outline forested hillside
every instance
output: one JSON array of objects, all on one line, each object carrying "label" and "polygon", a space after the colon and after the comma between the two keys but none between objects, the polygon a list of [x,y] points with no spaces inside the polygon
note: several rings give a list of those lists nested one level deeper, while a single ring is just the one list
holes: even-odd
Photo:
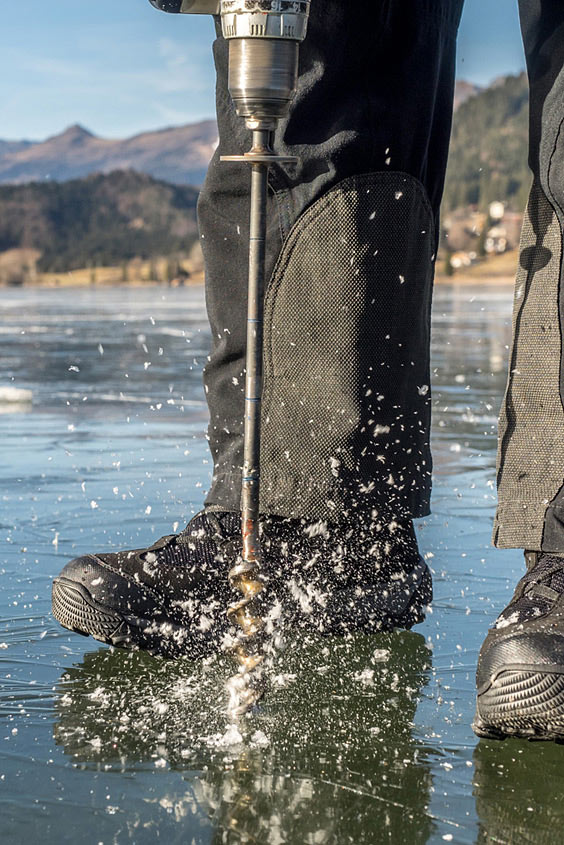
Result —
[{"label": "forested hillside", "polygon": [[528,128],[528,86],[525,74],[506,77],[462,103],[455,113],[444,201],[444,211],[475,204],[483,211],[493,199],[504,201],[516,212],[524,209],[531,179],[527,164]]},{"label": "forested hillside", "polygon": [[175,186],[132,171],[118,171],[108,175],[94,175],[81,180],[0,186],[0,252],[14,248],[31,248],[41,251],[38,270],[59,272],[90,266],[114,264],[137,257],[144,258],[171,254],[188,249],[197,236],[196,211],[197,189],[185,186]]},{"label": "forested hillside", "polygon": [[[197,236],[196,212],[197,188],[158,180],[149,175],[129,170],[120,170],[107,174],[94,174],[81,179],[56,182],[52,178],[30,183],[0,185],[0,254],[16,249],[41,255],[36,269],[41,272],[63,272],[79,268],[121,264],[134,258],[149,259],[186,254]],[[455,113],[443,212],[473,207],[485,212],[492,200],[502,200],[510,211],[523,211],[531,178],[527,166],[528,92],[526,76],[503,78],[484,91],[472,86],[458,87],[459,106]],[[148,162],[148,150],[155,154],[153,140],[158,137],[161,157],[172,175],[182,171],[175,132],[186,135],[190,127],[140,137],[143,141],[143,161]],[[84,132],[76,130],[73,158],[67,149],[69,131],[65,135],[67,146],[55,145],[67,165],[72,160],[77,167],[83,149],[111,143],[84,138]],[[30,145],[23,142],[5,142],[13,154],[40,157],[41,148],[49,147],[50,155],[55,155],[54,139],[42,145]],[[201,137],[191,128],[200,158],[204,155]],[[212,138],[214,124],[200,124]],[[189,159],[194,151],[182,149]],[[210,156],[213,144],[206,147]]]}]

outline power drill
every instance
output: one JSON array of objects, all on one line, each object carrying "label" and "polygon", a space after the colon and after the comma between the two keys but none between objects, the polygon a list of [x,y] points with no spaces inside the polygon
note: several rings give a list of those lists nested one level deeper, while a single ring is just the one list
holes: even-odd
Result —
[{"label": "power drill", "polygon": [[222,31],[229,44],[228,87],[238,115],[243,118],[252,134],[252,149],[243,156],[225,156],[222,161],[245,162],[251,165],[251,203],[244,434],[244,457],[241,500],[243,549],[242,558],[229,572],[230,584],[242,594],[242,599],[228,608],[228,617],[240,627],[232,649],[239,665],[239,672],[230,682],[230,712],[236,716],[246,713],[262,694],[260,668],[264,659],[262,635],[265,626],[258,600],[265,583],[262,576],[259,531],[260,433],[262,387],[262,350],[268,170],[274,164],[296,162],[295,158],[277,156],[272,149],[273,134],[279,120],[287,115],[297,86],[299,45],[306,35],[310,4],[309,0],[149,0],[153,6],[165,12],[221,15]]}]

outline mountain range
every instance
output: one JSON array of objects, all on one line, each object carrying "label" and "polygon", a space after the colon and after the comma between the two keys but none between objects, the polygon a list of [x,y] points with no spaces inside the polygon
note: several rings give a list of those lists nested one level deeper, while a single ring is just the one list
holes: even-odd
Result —
[{"label": "mountain range", "polygon": [[[59,134],[38,142],[26,140],[12,141],[0,140],[0,184],[24,184],[30,182],[63,181],[85,177],[93,173],[109,173],[115,170],[135,170],[174,184],[198,185],[202,183],[208,163],[217,144],[217,123],[210,119],[199,123],[147,132],[124,139],[107,139],[99,137],[77,123]],[[470,98],[479,94],[482,88],[460,79],[456,84],[454,104],[456,109]]]},{"label": "mountain range", "polygon": [[[188,250],[197,238],[196,207],[198,189],[217,141],[216,123],[211,120],[192,125],[146,133],[122,141],[97,138],[79,125],[41,143],[25,141],[0,141],[0,194],[0,253],[12,250],[35,250],[40,254],[38,269],[55,272],[118,263],[137,257],[151,260],[159,256],[175,256]],[[486,89],[459,83],[443,206],[444,212],[471,207],[484,212],[492,200],[504,201],[511,211],[520,212],[524,207],[530,183],[527,161],[528,115],[528,88],[525,74],[500,79]]]},{"label": "mountain range", "polygon": [[177,184],[198,185],[202,183],[208,163],[217,144],[217,127],[214,120],[206,120],[199,123],[147,132],[123,140],[99,138],[80,125],[73,125],[60,134],[41,142],[21,141],[0,141],[0,183],[21,184],[30,182],[63,181],[85,177],[93,173],[107,173],[117,170],[134,170],[145,173],[157,179]]}]

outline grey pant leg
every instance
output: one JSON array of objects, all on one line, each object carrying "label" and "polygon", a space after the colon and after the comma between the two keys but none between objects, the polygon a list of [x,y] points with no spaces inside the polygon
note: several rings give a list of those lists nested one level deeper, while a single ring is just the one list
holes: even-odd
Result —
[{"label": "grey pant leg", "polygon": [[494,543],[499,547],[512,547],[564,553],[564,448],[563,329],[564,307],[563,269],[564,193],[564,4],[559,0],[521,0],[521,19],[530,83],[531,116],[530,127],[530,164],[533,174],[533,185],[526,213],[522,235],[514,304],[514,337],[510,360],[508,385],[501,411],[498,459],[498,507],[494,529]]}]

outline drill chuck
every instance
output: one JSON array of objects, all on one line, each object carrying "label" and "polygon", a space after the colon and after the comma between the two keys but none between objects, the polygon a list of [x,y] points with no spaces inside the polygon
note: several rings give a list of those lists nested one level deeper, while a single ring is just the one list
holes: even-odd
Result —
[{"label": "drill chuck", "polygon": [[229,90],[239,116],[245,118],[249,128],[263,128],[274,129],[277,121],[286,115],[294,95],[298,76],[298,56],[299,44],[306,36],[310,0],[221,0],[221,15],[223,36],[229,41]]},{"label": "drill chuck", "polygon": [[277,120],[284,117],[287,113],[295,91],[298,69],[298,42],[289,40],[242,38],[231,41],[229,48],[229,72],[228,87],[238,115],[246,119],[249,128],[261,127],[274,129]]},{"label": "drill chuck", "polygon": [[299,44],[306,35],[311,0],[149,0],[153,6],[165,12],[192,14],[221,14],[222,34],[229,43],[229,90],[239,116],[245,118],[248,128],[274,130],[277,121],[287,115],[297,85]]},{"label": "drill chuck", "polygon": [[291,39],[300,42],[305,38],[310,4],[309,0],[221,0],[222,31],[225,38]]}]

